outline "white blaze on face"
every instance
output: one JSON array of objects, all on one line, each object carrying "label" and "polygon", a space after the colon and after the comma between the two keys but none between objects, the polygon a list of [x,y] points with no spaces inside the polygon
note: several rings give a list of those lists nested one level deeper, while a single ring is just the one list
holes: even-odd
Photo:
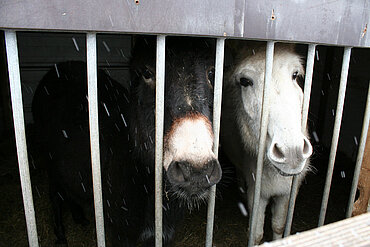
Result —
[{"label": "white blaze on face", "polygon": [[179,119],[174,123],[169,132],[165,135],[164,161],[163,165],[166,171],[173,160],[174,161],[186,161],[195,167],[201,167],[209,161],[216,158],[212,150],[213,144],[213,134],[210,122],[206,117],[200,115],[196,115]]}]

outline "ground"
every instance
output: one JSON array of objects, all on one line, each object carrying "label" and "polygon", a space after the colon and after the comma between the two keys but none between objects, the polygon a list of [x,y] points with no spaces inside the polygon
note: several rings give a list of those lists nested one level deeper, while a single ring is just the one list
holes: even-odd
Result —
[{"label": "ground", "polygon": [[[0,142],[0,247],[21,247],[28,246],[26,228],[19,176],[14,142],[7,139]],[[242,214],[238,206],[240,200],[239,191],[235,182],[235,175],[232,168],[226,159],[222,159],[222,163],[225,167],[224,177],[217,189],[217,194],[214,231],[214,241],[213,246],[222,247],[245,246],[247,241],[248,217]],[[326,174],[328,152],[316,150],[313,160],[313,164],[317,171],[308,175],[302,186],[296,203],[296,207],[292,230],[292,233],[301,232],[317,226],[323,188]],[[48,186],[47,175],[44,169],[37,167],[37,158],[31,156],[30,161],[30,167],[38,235],[39,235],[40,246],[53,246],[55,239],[52,220],[51,207],[48,196]],[[335,167],[327,215],[326,223],[333,222],[344,218],[352,177],[353,162],[338,155]],[[204,246],[206,227],[206,205],[198,211],[194,211],[188,214],[176,233],[174,247]],[[89,212],[90,224],[87,228],[74,223],[69,213],[64,215],[67,236],[70,247],[96,246],[93,212]],[[269,222],[265,226],[265,241],[271,241],[271,230]],[[269,212],[266,218],[270,220]]]}]

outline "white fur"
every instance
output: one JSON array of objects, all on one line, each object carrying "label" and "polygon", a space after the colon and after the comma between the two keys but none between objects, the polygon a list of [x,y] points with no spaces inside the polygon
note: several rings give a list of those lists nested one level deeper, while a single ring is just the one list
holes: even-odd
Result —
[{"label": "white fur", "polygon": [[213,135],[212,130],[210,127],[210,123],[203,117],[187,117],[180,120],[173,130],[169,133],[166,146],[167,148],[164,152],[164,161],[163,165],[166,171],[172,161],[185,161],[191,162],[193,167],[200,167],[209,161],[216,158],[212,150],[213,146]]},{"label": "white fur", "polygon": [[[306,136],[306,132],[301,130],[301,108],[303,97],[302,91],[291,75],[297,70],[300,75],[304,73],[300,58],[290,46],[276,44],[275,48],[271,87],[271,97],[268,105],[269,109],[268,130],[266,142],[266,148],[262,178],[261,195],[258,211],[258,221],[256,228],[255,243],[259,243],[263,236],[263,229],[265,209],[271,197],[274,201],[272,208],[272,226],[274,234],[274,239],[281,237],[284,229],[290,191],[292,176],[283,176],[279,174],[298,174],[300,183],[308,168],[308,159],[312,153],[312,148]],[[225,93],[223,101],[221,141],[223,148],[231,161],[237,168],[240,186],[247,191],[246,198],[250,215],[252,209],[258,148],[260,132],[260,125],[265,67],[265,47],[259,47],[253,43],[249,43],[249,49],[240,51],[240,58],[236,65],[225,77]],[[253,79],[253,86],[242,87],[239,83],[241,77]],[[276,148],[284,154],[280,156]]]}]

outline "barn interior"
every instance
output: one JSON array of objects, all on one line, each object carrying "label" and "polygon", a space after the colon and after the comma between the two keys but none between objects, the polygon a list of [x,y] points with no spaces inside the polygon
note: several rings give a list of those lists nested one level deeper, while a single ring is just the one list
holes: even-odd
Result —
[{"label": "barn interior", "polygon": [[[44,160],[39,159],[38,148],[33,139],[31,100],[39,81],[51,69],[55,69],[58,62],[73,60],[86,61],[85,42],[85,35],[77,33],[64,33],[18,32],[18,43],[23,102],[32,186],[39,240],[41,246],[53,246],[55,239],[53,229],[52,212],[48,194],[48,183]],[[339,84],[343,50],[341,47],[318,45],[316,53],[308,123],[310,136],[315,151],[310,161],[314,171],[306,176],[297,198],[292,229],[293,234],[317,227],[323,190],[325,183]],[[361,132],[369,81],[370,49],[353,48],[352,53],[342,123],[326,219],[325,224],[344,219],[349,196]],[[27,246],[27,235],[15,145],[4,39],[4,35],[0,32],[0,197],[0,243],[7,243],[3,246]],[[248,216],[243,210],[243,206],[235,176],[235,171],[220,147],[220,160],[224,170],[223,178],[217,188],[214,234],[214,246],[245,246],[248,234]],[[129,84],[129,63],[132,40],[131,35],[97,34],[98,66],[127,88]],[[206,227],[206,205],[198,211],[190,211],[176,233],[174,246],[182,247],[189,246],[204,246]],[[69,246],[95,246],[94,212],[90,209],[89,214],[90,225],[84,226],[75,224],[70,214],[66,213],[64,217]],[[269,223],[265,223],[265,241],[271,241],[272,235]],[[304,56],[307,52],[307,45],[297,45],[297,51]]]}]

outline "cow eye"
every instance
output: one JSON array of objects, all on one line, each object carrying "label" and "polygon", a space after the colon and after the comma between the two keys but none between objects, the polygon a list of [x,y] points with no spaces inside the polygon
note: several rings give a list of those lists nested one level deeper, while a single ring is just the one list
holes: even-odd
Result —
[{"label": "cow eye", "polygon": [[143,71],[142,75],[145,80],[149,80],[154,78],[154,74],[147,68]]},{"label": "cow eye", "polygon": [[292,75],[292,80],[296,80],[298,76],[298,71],[295,71]]},{"label": "cow eye", "polygon": [[207,78],[209,82],[213,85],[214,84],[215,76],[215,69],[213,68],[211,68],[207,70]]},{"label": "cow eye", "polygon": [[302,74],[298,74],[300,73],[297,71],[295,71],[292,75],[292,80],[296,82],[301,89],[303,90],[304,84],[304,78]]},{"label": "cow eye", "polygon": [[253,80],[249,78],[242,77],[239,82],[241,83],[239,84],[245,87],[249,86],[253,86]]}]

